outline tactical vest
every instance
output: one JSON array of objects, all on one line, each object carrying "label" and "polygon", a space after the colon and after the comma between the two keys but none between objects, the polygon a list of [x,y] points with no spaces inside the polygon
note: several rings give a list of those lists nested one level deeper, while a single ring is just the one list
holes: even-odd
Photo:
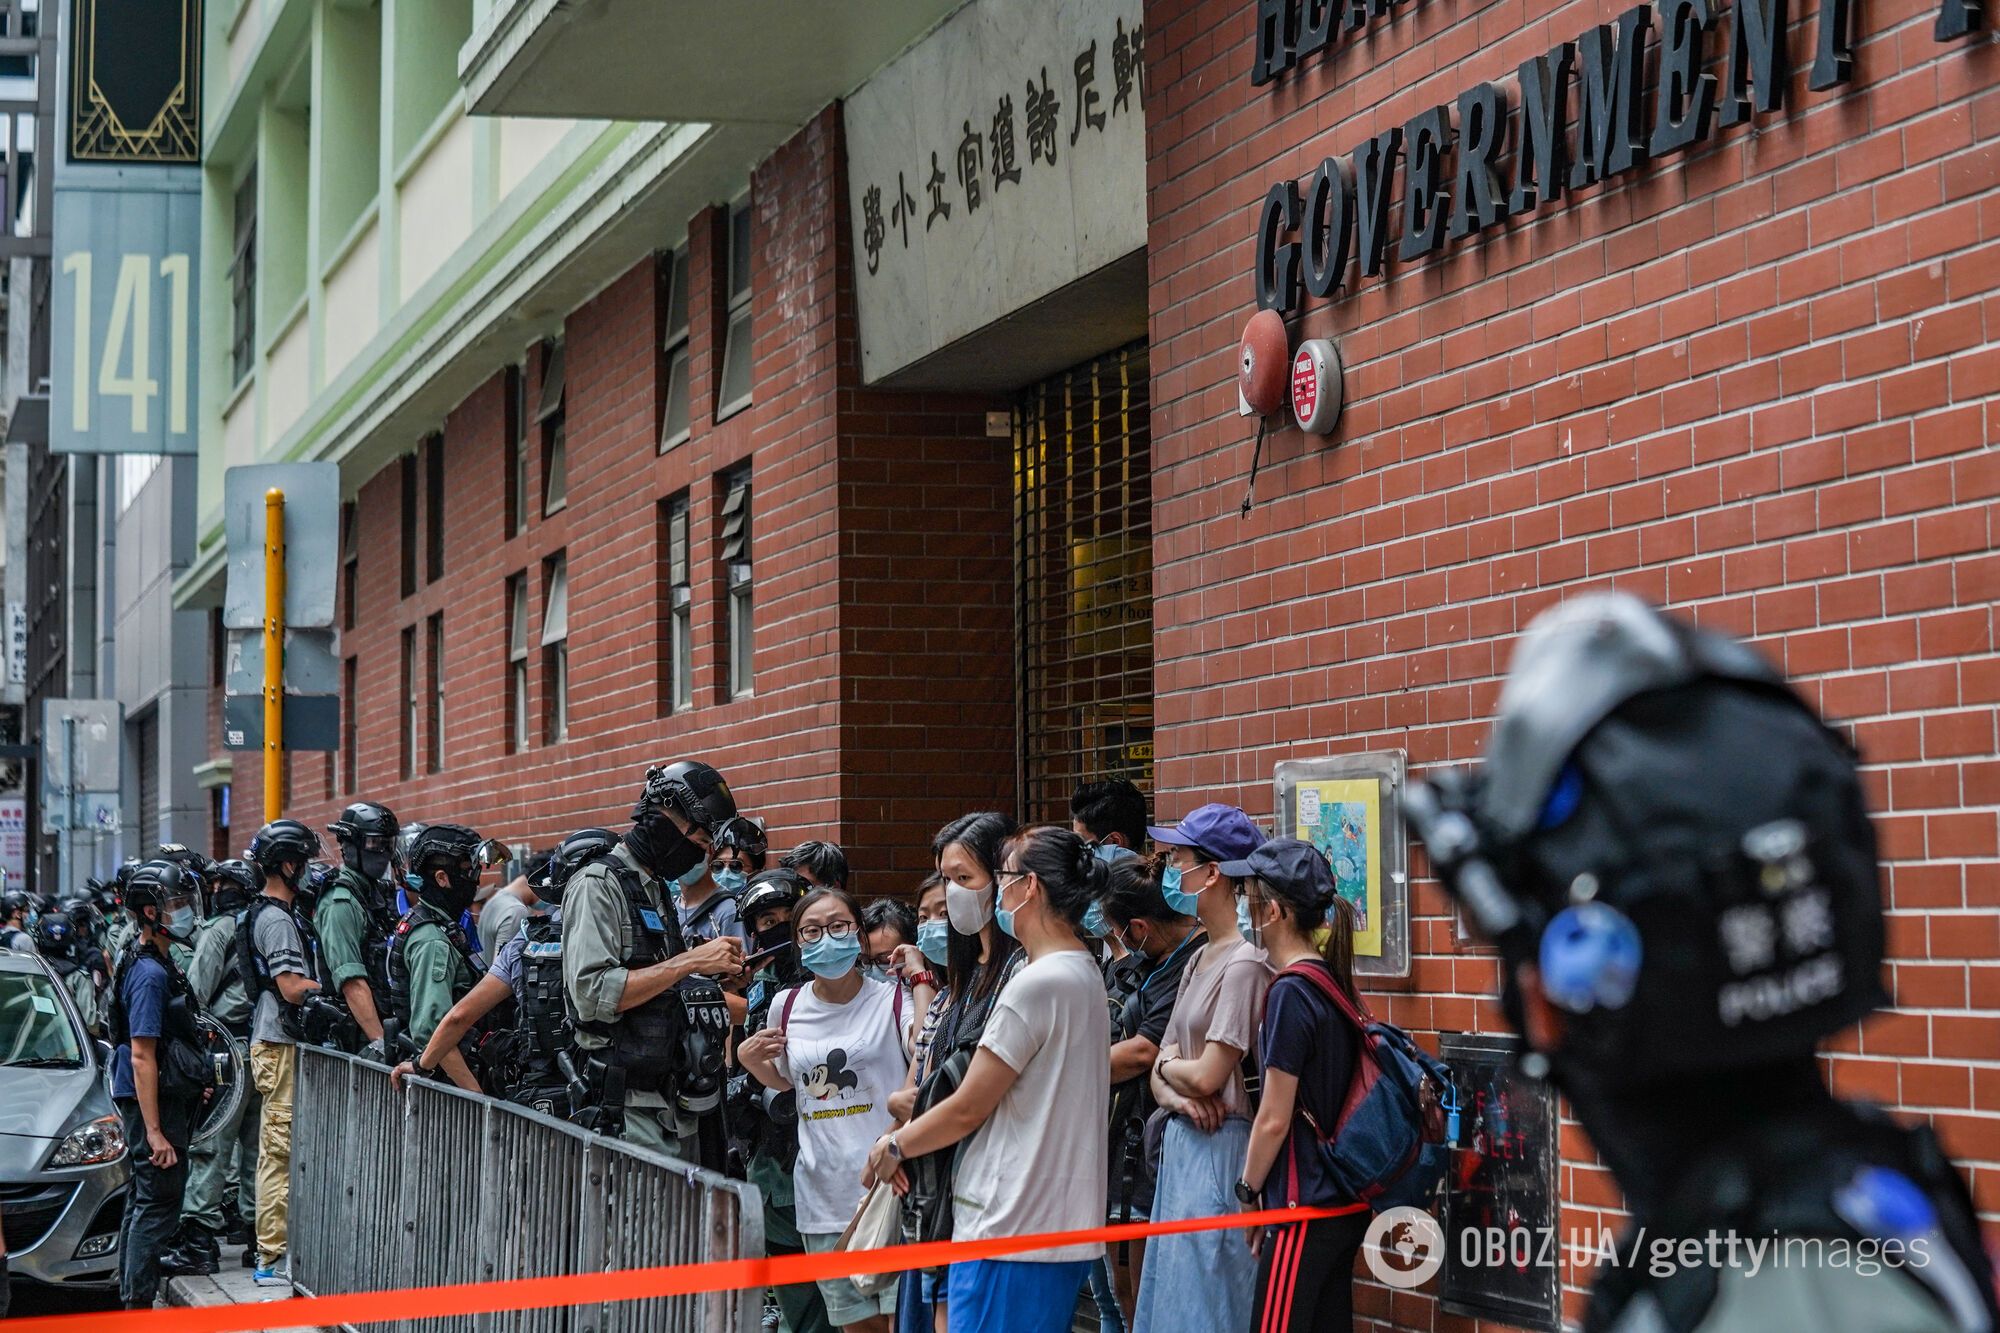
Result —
[{"label": "tactical vest", "polygon": [[164,951],[148,948],[135,939],[120,957],[113,980],[107,1028],[113,1046],[130,1046],[130,1019],[123,992],[123,982],[142,954],[148,953],[165,969],[169,990],[156,1051],[156,1066],[160,1081],[159,1092],[165,1097],[191,1099],[214,1082],[215,1074],[207,1053],[209,1044],[195,1018],[201,1009],[183,972]]},{"label": "tactical vest", "polygon": [[266,910],[279,910],[289,916],[299,934],[308,979],[322,983],[319,942],[315,933],[295,907],[260,893],[235,918],[235,949],[238,975],[251,1002],[253,1012],[260,996],[268,990],[276,996],[280,1030],[295,1041],[305,1040],[303,1007],[288,1003],[279,991],[267,962],[256,950],[255,928],[258,917]]},{"label": "tactical vest", "polygon": [[[471,961],[471,951],[462,929],[429,904],[419,900],[389,938],[386,970],[392,1011],[404,1031],[408,1032],[411,1021],[411,987],[407,954],[410,940],[416,930],[431,924],[441,930],[456,956],[457,964],[451,988],[454,1002],[461,998],[476,984],[478,970]],[[481,1031],[492,1024],[483,1023],[474,1031]]]},{"label": "tactical vest", "polygon": [[528,1087],[560,1087],[566,1082],[557,1065],[557,1055],[570,1049],[572,1036],[562,971],[563,953],[561,922],[546,915],[530,915],[522,921],[523,944],[517,996],[517,1023],[523,1068],[521,1083]]},{"label": "tactical vest", "polygon": [[[616,1023],[584,1022],[571,1015],[576,1027],[608,1040],[604,1058],[625,1070],[627,1090],[674,1096],[682,1110],[698,1115],[720,1110],[724,1087],[724,1057],[730,1021],[721,989],[710,977],[690,976],[656,997],[624,1013]],[[649,966],[687,951],[677,912],[669,902],[664,912],[657,910],[645,892],[642,877],[613,856],[600,858],[625,897],[633,943],[622,965],[629,970]]]},{"label": "tactical vest", "polygon": [[[395,921],[386,922],[373,904],[372,886],[355,870],[343,865],[334,875],[332,888],[321,898],[320,909],[337,894],[343,893],[361,909],[364,922],[362,942],[363,961],[373,997],[380,1013],[389,990],[387,967],[388,944]],[[332,997],[345,1005],[344,997],[336,994]]]}]

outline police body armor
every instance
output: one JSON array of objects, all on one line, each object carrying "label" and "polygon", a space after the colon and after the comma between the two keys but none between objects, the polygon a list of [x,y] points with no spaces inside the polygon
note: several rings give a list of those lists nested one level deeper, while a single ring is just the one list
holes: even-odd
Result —
[{"label": "police body armor", "polygon": [[286,1001],[255,944],[255,929],[258,918],[264,911],[277,910],[289,916],[298,932],[309,979],[325,986],[318,936],[295,908],[261,893],[235,916],[235,949],[238,975],[251,1002],[253,1012],[260,996],[268,991],[276,995],[280,1029],[294,1041],[324,1042],[330,1034],[330,1020],[321,1017],[308,1024],[308,1008],[341,1012],[323,1000],[311,1005],[294,1005]]},{"label": "police body armor", "polygon": [[516,1042],[520,1071],[508,1095],[510,1099],[546,1114],[565,1118],[581,1108],[577,1072],[562,972],[563,953],[562,930],[559,920],[545,915],[530,915],[522,921],[523,942],[517,1006]]},{"label": "police body armor", "polygon": [[353,868],[343,865],[335,872],[332,890],[320,900],[322,907],[333,893],[345,890],[362,909],[365,923],[362,943],[364,964],[378,1014],[385,1011],[389,988],[387,965],[389,939],[397,923],[393,918],[389,918],[376,906],[379,893]]},{"label": "police body armor", "polygon": [[[416,1043],[410,1031],[412,999],[407,951],[413,932],[426,925],[438,926],[457,958],[452,989],[454,1004],[476,984],[480,970],[471,962],[471,949],[462,929],[427,902],[420,900],[401,921],[389,939],[386,968],[391,1009],[400,1031],[413,1047]],[[460,1045],[461,1052],[474,1069],[480,1069],[480,1049],[489,1034],[511,1023],[511,1011],[496,1010],[476,1025]],[[406,1052],[411,1056],[421,1053],[419,1048]]]},{"label": "police body armor", "polygon": [[[691,976],[651,1000],[626,1012],[616,1023],[577,1023],[578,1027],[610,1042],[599,1057],[623,1072],[626,1090],[655,1093],[674,1100],[684,1112],[700,1116],[719,1110],[724,1092],[724,1057],[730,1021],[721,988],[709,977]],[[618,861],[606,857],[604,863],[625,895],[634,943],[622,965],[630,970],[651,965],[687,951],[676,912],[670,906],[664,914],[654,909],[638,875]]]}]

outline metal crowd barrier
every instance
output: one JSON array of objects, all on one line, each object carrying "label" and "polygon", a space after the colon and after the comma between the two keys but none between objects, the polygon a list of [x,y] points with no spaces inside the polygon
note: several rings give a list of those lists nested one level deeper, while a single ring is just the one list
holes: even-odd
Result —
[{"label": "metal crowd barrier", "polygon": [[[289,1247],[295,1284],[317,1295],[561,1275],[763,1256],[762,1196],[757,1188],[507,1103],[425,1080],[408,1080],[402,1093],[392,1090],[387,1067],[323,1047],[299,1046],[292,1156]],[[758,1333],[763,1293],[731,1292],[409,1321],[376,1326],[389,1333]]]}]

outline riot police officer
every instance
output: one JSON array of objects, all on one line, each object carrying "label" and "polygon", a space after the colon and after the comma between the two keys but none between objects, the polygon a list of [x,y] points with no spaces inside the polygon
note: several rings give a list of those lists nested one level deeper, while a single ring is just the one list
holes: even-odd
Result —
[{"label": "riot police officer", "polygon": [[125,946],[136,933],[136,926],[130,914],[122,909],[123,895],[140,863],[135,857],[121,863],[109,887],[111,901],[106,913],[110,920],[105,948],[108,957],[114,961],[123,955]]},{"label": "riot police officer", "polygon": [[721,1123],[722,1053],[729,1025],[728,1010],[714,978],[740,975],[743,941],[731,934],[688,949],[666,887],[702,864],[716,829],[737,813],[728,785],[714,768],[696,761],[683,761],[648,771],[628,829],[614,849],[577,870],[564,893],[563,976],[579,1044],[587,1058],[592,1089],[610,1121],[622,1120],[622,1136],[643,1146],[719,1168],[725,1156]]},{"label": "riot police officer", "polygon": [[[1928,1128],[1901,1128],[1879,1109],[1835,1099],[1815,1062],[1815,1044],[1881,1006],[1884,933],[1875,844],[1852,751],[1752,648],[1672,619],[1626,595],[1580,597],[1539,617],[1520,641],[1483,763],[1475,774],[1447,773],[1408,792],[1407,807],[1441,877],[1501,955],[1504,1009],[1529,1044],[1523,1071],[1552,1077],[1623,1190],[1634,1221],[1621,1263],[1599,1263],[1586,1329],[1730,1332],[1737,1330],[1993,1329],[2000,1314],[1970,1195]],[[1743,1246],[1805,1239],[1871,1247],[1883,1264],[1831,1264],[1826,1247],[1790,1247],[1753,1269]]]},{"label": "riot police officer", "polygon": [[24,953],[32,952],[35,946],[29,927],[31,903],[27,894],[19,891],[8,891],[0,895],[0,947]]},{"label": "riot police officer", "polygon": [[[255,1176],[260,1113],[255,1092],[249,1092],[233,1126],[190,1150],[182,1239],[163,1260],[163,1272],[199,1274],[216,1272],[220,1243],[248,1244],[251,1239],[247,1219],[255,1213]],[[240,1042],[249,1042],[252,998],[237,962],[238,919],[264,884],[262,873],[248,861],[230,860],[210,864],[205,918],[198,926],[186,978],[205,1012]]]},{"label": "riot police officer", "polygon": [[313,923],[321,941],[329,977],[342,1002],[368,1042],[379,1044],[383,1039],[382,1006],[387,999],[386,944],[395,919],[386,906],[399,825],[392,811],[377,802],[361,801],[348,805],[329,827],[339,847],[342,863],[332,874],[313,911]]},{"label": "riot police officer", "polygon": [[[476,893],[485,863],[492,858],[493,850],[475,831],[460,825],[441,823],[427,825],[410,843],[406,885],[417,899],[390,937],[387,967],[391,1002],[399,1033],[420,1052],[448,1013],[477,983],[481,974],[459,921]],[[443,1054],[441,1068],[458,1086],[477,1092],[481,1085],[460,1048]],[[416,1072],[428,1074],[431,1070],[419,1064]]]},{"label": "riot police officer", "polygon": [[91,955],[75,922],[66,912],[44,913],[37,922],[34,933],[34,945],[68,992],[86,1029],[94,1036],[103,1036],[103,1017],[100,997],[106,982],[91,966]]},{"label": "riot police officer", "polygon": [[237,958],[246,992],[254,993],[250,1053],[253,1086],[261,1098],[257,1184],[255,1283],[264,1286],[290,1286],[290,1271],[286,1260],[292,1123],[297,1063],[296,1043],[307,1038],[305,1009],[320,996],[321,984],[316,937],[294,902],[311,860],[322,851],[318,835],[295,819],[280,819],[264,825],[253,838],[246,858],[263,872],[263,888],[246,908],[237,933]]}]

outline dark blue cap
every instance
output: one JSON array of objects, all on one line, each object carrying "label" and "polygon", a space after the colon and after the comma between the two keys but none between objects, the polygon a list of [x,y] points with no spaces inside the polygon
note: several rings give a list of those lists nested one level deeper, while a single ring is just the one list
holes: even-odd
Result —
[{"label": "dark blue cap", "polygon": [[1325,904],[1334,896],[1335,887],[1330,866],[1325,856],[1310,843],[1294,838],[1278,837],[1263,843],[1242,859],[1222,862],[1219,867],[1222,874],[1233,879],[1256,878],[1270,885],[1287,898],[1306,903]]},{"label": "dark blue cap", "polygon": [[1149,827],[1148,835],[1157,844],[1192,848],[1219,862],[1247,856],[1264,841],[1264,833],[1240,808],[1213,802],[1197,808],[1172,828]]}]

